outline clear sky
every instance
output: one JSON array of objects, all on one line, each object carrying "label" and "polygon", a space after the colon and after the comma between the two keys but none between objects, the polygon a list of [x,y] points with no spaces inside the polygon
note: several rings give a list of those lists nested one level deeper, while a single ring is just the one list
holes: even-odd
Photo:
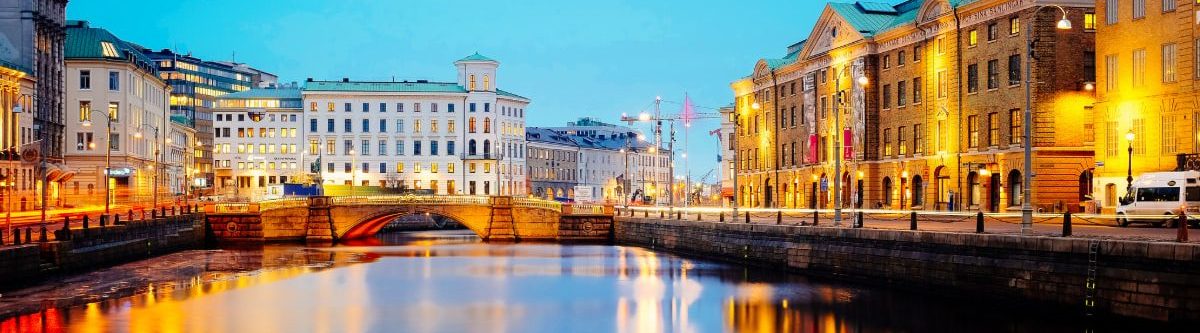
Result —
[{"label": "clear sky", "polygon": [[[453,61],[476,52],[501,61],[496,86],[533,99],[526,113],[528,126],[555,126],[585,116],[616,123],[622,113],[635,114],[651,107],[655,96],[662,96],[665,113],[679,113],[685,92],[690,95],[699,112],[715,112],[714,108],[733,102],[729,82],[750,74],[757,59],[783,57],[787,45],[805,38],[826,2],[807,0],[652,1],[646,0],[595,1],[552,0],[540,1],[312,1],[220,0],[154,1],[71,0],[67,8],[68,19],[89,20],[93,26],[106,28],[121,38],[152,49],[171,48],[208,60],[235,60],[278,75],[283,82],[349,77],[355,80],[427,79],[438,81],[455,81]],[[717,140],[706,133],[719,127],[718,120],[696,122],[689,132],[689,170],[698,178],[716,166]]]}]

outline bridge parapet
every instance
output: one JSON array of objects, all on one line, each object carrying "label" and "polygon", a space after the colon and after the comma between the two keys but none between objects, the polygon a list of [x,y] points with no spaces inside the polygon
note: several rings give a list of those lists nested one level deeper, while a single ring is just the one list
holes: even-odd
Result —
[{"label": "bridge parapet", "polygon": [[490,205],[489,196],[429,196],[407,195],[400,195],[398,196],[355,196],[331,197],[333,205],[338,206],[367,205],[402,205],[420,204],[463,205]]}]

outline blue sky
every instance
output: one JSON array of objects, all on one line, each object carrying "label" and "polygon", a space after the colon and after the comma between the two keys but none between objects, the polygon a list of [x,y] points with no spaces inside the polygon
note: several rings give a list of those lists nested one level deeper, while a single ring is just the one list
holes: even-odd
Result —
[{"label": "blue sky", "polygon": [[[622,113],[635,114],[650,107],[656,95],[664,97],[663,111],[677,114],[686,92],[697,106],[718,107],[732,102],[731,81],[750,73],[757,58],[783,56],[786,46],[806,37],[824,5],[824,1],[796,0],[762,1],[402,1],[262,1],[250,0],[130,1],[74,0],[68,4],[67,18],[87,20],[94,26],[106,28],[119,37],[153,49],[174,48],[208,60],[236,60],[279,75],[283,82],[347,77],[357,80],[419,79],[454,81],[453,61],[477,51],[501,62],[497,80],[498,87],[533,99],[526,113],[528,126],[559,126],[584,115],[615,123]],[[717,144],[706,132],[720,127],[716,119],[694,123],[689,136],[690,170],[697,178],[716,166]],[[697,112],[716,112],[698,107]]]}]

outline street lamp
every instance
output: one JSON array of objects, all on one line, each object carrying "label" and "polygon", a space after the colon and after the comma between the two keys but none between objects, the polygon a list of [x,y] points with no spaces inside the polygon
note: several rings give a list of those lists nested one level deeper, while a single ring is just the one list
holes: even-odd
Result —
[{"label": "street lamp", "polygon": [[[109,214],[111,203],[111,191],[109,186],[111,165],[112,137],[112,126],[113,122],[110,114],[105,113],[101,113],[106,119],[107,126],[106,139],[107,141],[105,157],[105,166],[103,179],[105,196],[105,215]],[[82,121],[82,127],[91,127],[92,123],[89,116],[89,119]],[[93,148],[95,143],[89,143],[89,148]],[[98,112],[101,110],[92,110],[92,112]]]},{"label": "street lamp", "polygon": [[[834,226],[840,226],[842,219],[842,196],[841,181],[842,177],[841,166],[841,161],[844,156],[844,130],[841,124],[841,114],[843,109],[847,107],[845,102],[846,98],[840,91],[840,79],[844,71],[849,77],[849,66],[843,66],[842,71],[835,71],[834,77],[835,81],[834,92],[835,90],[835,108],[834,113],[835,127],[836,131],[834,135],[836,156],[834,156],[835,167],[834,174],[834,186],[833,190],[834,198]],[[862,76],[855,78],[860,85],[865,86],[869,81],[868,77]]]},{"label": "street lamp", "polygon": [[[159,134],[159,130],[158,126],[150,126],[154,131],[154,153],[153,170],[152,179],[153,183],[152,188],[152,209],[157,209],[158,189],[158,181],[160,151],[161,147],[158,143]],[[147,124],[143,124],[138,127],[134,134],[135,138],[139,139],[143,138],[141,131],[141,129],[148,126]],[[165,140],[169,143],[169,139]]]},{"label": "street lamp", "polygon": [[1135,138],[1134,132],[1132,130],[1126,133],[1125,137],[1128,142],[1128,149],[1127,180],[1127,192],[1132,191],[1132,183],[1133,179],[1132,174],[1132,164],[1133,148],[1132,144]]},{"label": "street lamp", "polygon": [[[1032,22],[1028,26],[1025,37],[1026,41],[1025,88],[1026,101],[1023,117],[1024,149],[1023,196],[1021,211],[1022,217],[1020,229],[1023,234],[1031,231],[1033,218],[1032,198],[1031,198],[1033,170],[1032,161],[1032,93],[1031,88],[1034,81],[1032,80],[1033,44],[1032,36],[1036,22]],[[1070,30],[1072,26],[1071,22],[1067,18],[1067,12],[1063,7],[1055,5],[1039,6],[1033,13],[1034,21],[1041,10],[1052,7],[1060,10],[1062,16],[1055,26],[1059,30]]]},{"label": "street lamp", "polygon": [[356,167],[357,169],[356,162],[356,153],[354,149],[349,149],[348,153],[352,158],[350,171],[351,175],[351,182],[350,186],[351,192],[351,196],[354,196],[356,192]]}]

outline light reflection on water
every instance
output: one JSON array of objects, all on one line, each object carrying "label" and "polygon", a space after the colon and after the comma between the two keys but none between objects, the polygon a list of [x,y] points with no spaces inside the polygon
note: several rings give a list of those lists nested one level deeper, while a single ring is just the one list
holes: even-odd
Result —
[{"label": "light reflection on water", "polygon": [[[203,255],[202,273],[162,277],[129,296],[114,297],[64,309],[54,308],[0,321],[0,332],[427,332],[702,332],[725,331],[754,332],[888,332],[969,331],[973,332],[1082,331],[1078,323],[1056,322],[1006,309],[987,308],[980,304],[954,304],[925,297],[835,283],[811,281],[803,277],[686,258],[635,247],[592,245],[521,244],[517,245],[481,244],[474,235],[452,231],[381,235],[377,240],[316,249],[293,246],[267,246],[251,249],[231,249]],[[30,301],[54,297],[53,292],[31,292],[22,296]],[[67,282],[59,290],[80,287]],[[157,258],[140,264],[153,267]]]}]

